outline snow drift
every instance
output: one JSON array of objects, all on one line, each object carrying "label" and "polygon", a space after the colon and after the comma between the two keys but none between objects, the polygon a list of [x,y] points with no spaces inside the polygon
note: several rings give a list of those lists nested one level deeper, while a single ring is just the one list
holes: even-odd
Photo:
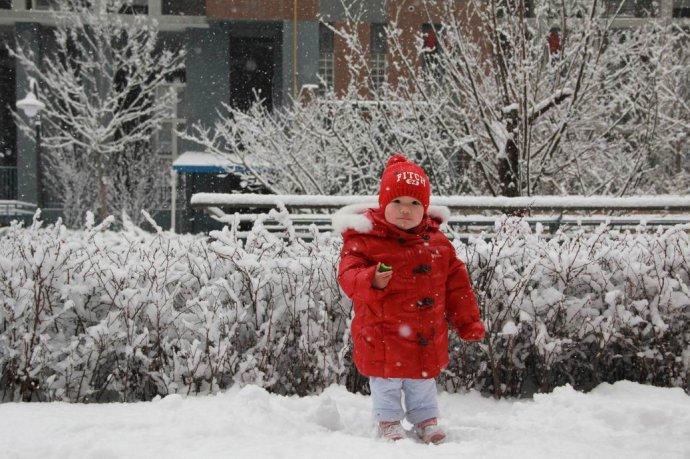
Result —
[{"label": "snow drift", "polygon": [[60,403],[30,404],[13,403],[0,405],[0,450],[8,457],[19,458],[88,457],[127,458],[174,457],[298,457],[302,458],[343,457],[440,457],[571,458],[575,457],[684,458],[690,454],[690,398],[679,389],[656,388],[628,382],[618,382],[612,385],[603,384],[585,395],[568,386],[558,387],[553,393],[536,395],[532,401],[496,401],[474,392],[459,394],[440,393],[441,422],[448,433],[446,443],[437,446],[421,444],[414,436],[394,444],[375,439],[369,397],[350,393],[342,386],[329,386],[319,396],[291,397],[272,395],[257,386],[234,387],[214,396],[188,397],[174,395],[144,403],[80,405]]}]

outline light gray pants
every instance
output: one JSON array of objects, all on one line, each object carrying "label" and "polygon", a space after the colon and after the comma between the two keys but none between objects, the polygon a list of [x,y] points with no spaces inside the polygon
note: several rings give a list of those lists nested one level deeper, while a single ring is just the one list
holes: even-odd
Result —
[{"label": "light gray pants", "polygon": [[[404,417],[414,425],[430,418],[438,417],[439,413],[437,399],[436,379],[411,379],[371,377],[369,379],[375,419],[379,422],[384,421],[401,421]],[[403,410],[401,397],[404,392],[405,406],[406,410]]]}]

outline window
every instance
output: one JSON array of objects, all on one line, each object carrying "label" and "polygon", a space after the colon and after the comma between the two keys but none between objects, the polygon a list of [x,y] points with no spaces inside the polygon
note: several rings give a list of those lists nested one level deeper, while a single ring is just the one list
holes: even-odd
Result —
[{"label": "window", "polygon": [[0,0],[0,9],[11,9],[12,5],[12,0]]},{"label": "window", "polygon": [[440,38],[442,35],[441,24],[422,24],[422,34],[423,46],[421,50],[422,58],[422,68],[433,73],[437,79],[441,77],[441,68],[437,65],[440,52]]},{"label": "window", "polygon": [[550,62],[553,64],[560,60],[562,48],[560,28],[555,26],[550,29],[549,34],[547,39],[548,45]]},{"label": "window", "polygon": [[437,53],[439,45],[438,38],[441,28],[440,24],[423,24],[422,27],[423,49],[422,51],[431,54]]},{"label": "window", "polygon": [[690,18],[690,0],[675,0],[673,7],[673,17],[680,18]]},{"label": "window", "polygon": [[[508,15],[519,16],[519,9],[522,5],[519,0],[498,0],[496,3],[496,14],[498,18],[504,18]],[[535,9],[534,0],[524,0],[524,16],[529,18],[531,17],[535,17]],[[546,6],[550,6],[547,2]]]},{"label": "window", "polygon": [[380,90],[386,82],[387,70],[386,58],[387,50],[387,42],[385,30],[385,24],[372,24],[370,38],[370,73],[372,88],[375,91]]},{"label": "window", "polygon": [[120,7],[118,13],[123,14],[139,14],[148,15],[148,0],[126,0]]},{"label": "window", "polygon": [[323,94],[327,90],[333,90],[334,86],[334,32],[324,24],[319,24],[319,63],[318,74],[320,82],[319,93]]},{"label": "window", "polygon": [[387,71],[386,58],[386,53],[372,53],[370,59],[371,75],[372,89],[376,91],[380,90],[386,82]]},{"label": "window", "polygon": [[[73,8],[72,3],[66,5],[59,0],[26,0],[25,6],[27,10],[41,10],[45,11],[50,10],[64,10],[67,8]],[[85,8],[91,8],[94,0],[82,0],[75,2],[77,6],[81,6]],[[14,0],[19,1],[21,0]]]},{"label": "window", "polygon": [[205,0],[162,0],[162,15],[205,16],[206,12],[206,7]]},{"label": "window", "polygon": [[[564,4],[561,0],[542,0],[538,2],[534,0],[524,0],[525,9],[523,14],[527,18],[535,18],[538,12],[541,19],[560,19],[564,13],[567,18],[582,19],[588,16],[591,4],[591,0],[566,1]],[[521,4],[520,0],[507,0],[499,4],[499,17],[504,17],[508,15],[515,18],[519,17]],[[602,2],[597,2],[600,7]],[[622,0],[615,0],[620,2]]]},{"label": "window", "polygon": [[534,0],[527,0],[523,3],[525,3],[525,11],[524,16],[528,18],[532,18],[535,17],[535,9]]}]

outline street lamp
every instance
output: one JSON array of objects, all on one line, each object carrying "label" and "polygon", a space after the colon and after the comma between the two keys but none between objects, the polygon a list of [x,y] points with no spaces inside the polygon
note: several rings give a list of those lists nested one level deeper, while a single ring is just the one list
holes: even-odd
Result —
[{"label": "street lamp", "polygon": [[42,191],[41,149],[40,112],[45,108],[45,104],[40,101],[36,95],[38,87],[35,79],[29,77],[29,91],[25,98],[16,102],[16,107],[22,110],[29,119],[34,122],[36,147],[37,188],[36,203],[38,208],[43,207]]}]

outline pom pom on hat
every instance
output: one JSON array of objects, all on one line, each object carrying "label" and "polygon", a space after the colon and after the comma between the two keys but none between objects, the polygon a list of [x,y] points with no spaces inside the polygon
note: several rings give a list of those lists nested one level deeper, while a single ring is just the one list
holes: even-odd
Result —
[{"label": "pom pom on hat", "polygon": [[379,204],[381,208],[385,208],[390,201],[400,196],[410,196],[420,201],[424,207],[425,213],[429,205],[430,195],[430,187],[429,180],[425,172],[420,166],[409,160],[402,154],[396,153],[389,158],[381,177],[379,193]]},{"label": "pom pom on hat", "polygon": [[392,165],[397,163],[408,162],[407,158],[403,155],[399,153],[396,153],[389,158],[387,162],[386,167],[390,167]]}]

